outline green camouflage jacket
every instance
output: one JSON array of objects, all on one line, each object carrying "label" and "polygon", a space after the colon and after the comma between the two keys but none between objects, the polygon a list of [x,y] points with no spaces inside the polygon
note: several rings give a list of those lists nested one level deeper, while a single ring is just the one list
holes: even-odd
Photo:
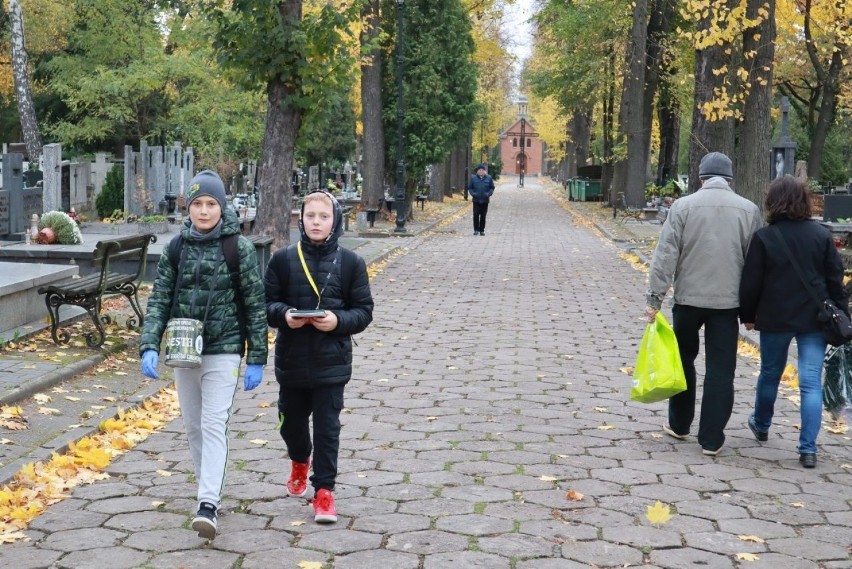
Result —
[{"label": "green camouflage jacket", "polygon": [[[193,318],[204,322],[203,339],[203,354],[244,354],[246,341],[248,346],[246,363],[266,365],[268,355],[265,292],[257,261],[254,245],[241,235],[237,243],[240,272],[240,292],[235,291],[230,273],[222,251],[220,239],[205,241],[191,240],[188,220],[180,232],[183,238],[180,288],[175,297],[174,290],[177,280],[177,271],[173,268],[168,252],[174,241],[165,247],[158,263],[157,275],[148,303],[140,345],[140,354],[151,348],[159,353],[161,340],[169,318]],[[221,236],[239,233],[239,224],[235,213],[228,208],[224,213]],[[246,333],[241,336],[240,323],[240,311],[244,317]],[[237,293],[242,297],[241,307],[237,301]],[[173,296],[175,300],[172,315]]]}]

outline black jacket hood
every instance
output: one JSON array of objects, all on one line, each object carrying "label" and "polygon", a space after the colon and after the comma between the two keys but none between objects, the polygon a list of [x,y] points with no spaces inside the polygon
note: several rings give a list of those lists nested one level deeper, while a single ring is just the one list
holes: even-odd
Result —
[{"label": "black jacket hood", "polygon": [[304,200],[301,207],[298,225],[300,233],[300,239],[303,244],[315,247],[319,247],[322,250],[328,250],[332,251],[336,249],[339,237],[343,234],[343,219],[342,208],[334,196],[329,192],[322,190],[317,190],[309,193],[322,193],[326,195],[331,199],[333,207],[333,226],[331,231],[325,242],[319,245],[312,242],[307,235],[304,226],[302,217],[304,213]]}]

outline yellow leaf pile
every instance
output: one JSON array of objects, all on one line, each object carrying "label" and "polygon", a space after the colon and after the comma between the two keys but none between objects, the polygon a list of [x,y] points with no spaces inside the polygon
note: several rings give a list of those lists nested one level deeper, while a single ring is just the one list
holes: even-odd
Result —
[{"label": "yellow leaf pile", "polygon": [[174,389],[163,389],[157,395],[128,411],[118,410],[118,418],[104,420],[99,426],[99,433],[69,444],[68,452],[64,455],[52,454],[50,461],[27,464],[17,473],[9,484],[0,487],[0,543],[6,543],[28,538],[20,530],[26,529],[30,521],[42,513],[48,506],[65,498],[70,490],[79,485],[92,483],[110,477],[103,471],[113,459],[147,438],[154,431],[178,415],[177,399]]}]

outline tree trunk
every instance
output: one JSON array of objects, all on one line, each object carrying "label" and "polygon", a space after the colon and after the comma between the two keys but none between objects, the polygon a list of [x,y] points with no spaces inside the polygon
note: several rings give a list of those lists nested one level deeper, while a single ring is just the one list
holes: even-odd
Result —
[{"label": "tree trunk", "polygon": [[613,123],[614,119],[615,75],[615,54],[612,50],[607,60],[606,71],[607,75],[606,92],[603,103],[602,124],[603,151],[602,166],[602,180],[601,185],[605,200],[612,204],[616,202],[612,189],[614,174],[613,169],[613,154],[614,142],[613,135],[614,127]]},{"label": "tree trunk", "polygon": [[[721,152],[730,157],[733,156],[734,142],[733,119],[711,120],[704,113],[704,104],[714,100],[714,88],[721,87],[725,74],[714,75],[713,71],[727,66],[730,70],[732,47],[729,43],[722,45],[716,45],[695,51],[695,76],[694,99],[691,135],[689,150],[689,193],[696,192],[700,186],[698,178],[698,169],[701,158],[707,153],[715,151]],[[706,30],[713,25],[713,10],[707,10],[707,17],[701,19],[698,23],[699,30]]]},{"label": "tree trunk", "polygon": [[12,59],[11,63],[14,78],[17,107],[30,163],[37,165],[42,152],[42,143],[31,95],[28,68],[28,57],[25,44],[24,22],[19,0],[9,0],[10,38]]},{"label": "tree trunk", "polygon": [[[643,114],[642,163],[646,169],[650,166],[651,127],[653,123],[654,103],[660,84],[663,64],[666,59],[665,54],[666,39],[670,35],[675,14],[675,2],[671,0],[652,0],[650,6],[650,16],[647,29],[646,71],[643,100]],[[663,160],[659,159],[658,164]]]},{"label": "tree trunk", "polygon": [[[773,86],[772,75],[776,29],[775,24],[775,0],[749,0],[746,9],[746,18],[755,19],[759,17],[759,12],[765,9],[768,13],[758,25],[743,31],[743,54],[746,54],[745,68],[749,70],[748,81],[750,88],[744,102],[743,119],[738,129],[737,149],[735,163],[737,193],[747,198],[762,208],[764,191],[769,182],[772,90]],[[753,59],[747,58],[749,53],[755,53]]]},{"label": "tree trunk", "polygon": [[446,159],[443,162],[432,165],[431,169],[429,199],[436,201],[442,201],[444,196],[449,192],[449,185],[446,174]]},{"label": "tree trunk", "polygon": [[622,97],[619,114],[619,126],[620,138],[626,142],[627,156],[616,168],[616,177],[625,176],[614,186],[623,188],[628,204],[633,207],[641,207],[644,203],[646,165],[644,141],[648,135],[648,127],[644,119],[644,95],[646,75],[646,62],[648,22],[648,0],[635,0],[634,5],[630,44],[627,55],[627,65],[622,88]]},{"label": "tree trunk", "polygon": [[587,165],[589,154],[591,137],[592,111],[588,109],[576,109],[572,116],[571,127],[571,137],[575,145],[574,163],[575,169],[572,175],[576,175],[576,168]]},{"label": "tree trunk", "polygon": [[273,249],[285,247],[290,243],[289,229],[292,207],[292,189],[290,185],[290,177],[280,173],[292,171],[295,140],[301,124],[301,114],[291,106],[282,107],[281,103],[285,96],[292,94],[280,80],[269,82],[267,87],[268,105],[260,169],[260,206],[257,211],[254,233],[270,236],[274,239]]},{"label": "tree trunk", "polygon": [[665,88],[661,91],[660,101],[658,108],[658,116],[660,143],[660,148],[656,180],[657,184],[661,186],[676,178],[678,171],[680,120],[680,108],[674,95]]},{"label": "tree trunk", "polygon": [[[811,31],[811,20],[812,0],[806,0],[804,8],[804,33],[807,52],[821,85],[819,110],[811,138],[811,144],[808,155],[808,171],[810,177],[817,180],[821,177],[822,167],[821,161],[824,147],[829,131],[833,126],[840,88],[839,81],[840,73],[843,68],[848,46],[844,45],[840,39],[834,44],[827,69],[821,62],[814,43]],[[848,21],[838,24],[848,36],[850,23]]]},{"label": "tree trunk", "polygon": [[[367,210],[378,210],[383,195],[384,165],[384,152],[385,145],[382,118],[382,99],[381,95],[382,79],[381,59],[379,47],[368,52],[364,51],[361,67],[361,90],[363,134],[363,181],[361,202]],[[376,46],[379,29],[379,0],[371,0],[365,3],[361,13],[364,28],[361,33],[361,49],[366,51],[366,46]]]}]

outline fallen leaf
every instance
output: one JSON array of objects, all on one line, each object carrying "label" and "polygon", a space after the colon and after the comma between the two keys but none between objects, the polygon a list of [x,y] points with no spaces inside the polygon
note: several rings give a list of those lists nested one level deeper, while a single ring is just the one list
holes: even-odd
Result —
[{"label": "fallen leaf", "polygon": [[557,479],[559,478],[550,476],[543,475],[538,479],[547,482],[553,482],[559,480]]},{"label": "fallen leaf", "polygon": [[623,368],[619,368],[619,371],[623,373],[628,375],[632,375],[634,368],[632,367],[621,367]]},{"label": "fallen leaf", "polygon": [[65,399],[69,401],[75,402],[80,401],[80,399],[79,397],[69,396],[65,396]]},{"label": "fallen leaf", "polygon": [[168,477],[172,476],[172,473],[168,471],[160,469],[154,471],[159,475],[163,477]]},{"label": "fallen leaf", "polygon": [[4,532],[0,534],[0,544],[11,543],[18,541],[30,541],[30,538],[21,532]]},{"label": "fallen leaf", "polygon": [[43,405],[51,401],[52,399],[49,395],[41,393],[39,393],[35,395],[34,394],[33,398],[35,402],[41,405]]},{"label": "fallen leaf", "polygon": [[608,409],[604,407],[594,407],[594,410],[601,413],[609,411],[608,410]]},{"label": "fallen leaf", "polygon": [[765,540],[759,537],[750,535],[738,535],[737,537],[741,540],[749,542],[762,543],[766,542],[765,541]]},{"label": "fallen leaf", "polygon": [[61,415],[61,411],[57,409],[53,408],[43,407],[39,407],[37,411],[38,413],[48,415]]},{"label": "fallen leaf", "polygon": [[117,400],[116,397],[111,396],[107,396],[102,398],[103,401],[111,402],[115,402]]},{"label": "fallen leaf", "polygon": [[660,525],[666,523],[671,517],[671,511],[669,506],[658,501],[652,506],[647,507],[646,517],[653,525]]},{"label": "fallen leaf", "polygon": [[295,527],[301,526],[305,524],[305,522],[303,521],[292,521],[291,523],[290,521],[290,526]]},{"label": "fallen leaf", "polygon": [[253,444],[260,445],[266,445],[268,442],[268,440],[262,439],[253,439],[249,441]]},{"label": "fallen leaf", "polygon": [[302,560],[298,565],[298,569],[323,569],[323,562],[318,562]]},{"label": "fallen leaf", "polygon": [[426,417],[425,420],[429,422],[435,421],[439,418],[435,416],[429,416],[431,417]]},{"label": "fallen leaf", "polygon": [[262,402],[257,406],[260,408],[268,408],[272,406],[273,404],[274,403],[266,402]]},{"label": "fallen leaf", "polygon": [[796,508],[804,508],[806,504],[803,502],[793,502],[795,503],[790,503],[789,505]]},{"label": "fallen leaf", "polygon": [[15,444],[14,441],[13,441],[9,439],[3,438],[1,439],[0,440],[0,444],[4,444],[11,445]]},{"label": "fallen leaf", "polygon": [[597,427],[598,430],[611,430],[615,429],[615,427],[611,425],[602,425]]},{"label": "fallen leaf", "polygon": [[837,434],[842,435],[847,433],[849,429],[848,425],[843,424],[839,423],[824,426],[824,430],[833,434]]},{"label": "fallen leaf", "polygon": [[166,503],[163,501],[152,501],[151,504],[153,507],[158,508],[161,506],[162,506]]},{"label": "fallen leaf", "polygon": [[574,490],[569,490],[566,494],[565,498],[568,500],[573,501],[581,501],[584,497],[584,495]]},{"label": "fallen leaf", "polygon": [[756,561],[760,559],[758,555],[751,553],[736,553],[736,559],[744,561]]}]

